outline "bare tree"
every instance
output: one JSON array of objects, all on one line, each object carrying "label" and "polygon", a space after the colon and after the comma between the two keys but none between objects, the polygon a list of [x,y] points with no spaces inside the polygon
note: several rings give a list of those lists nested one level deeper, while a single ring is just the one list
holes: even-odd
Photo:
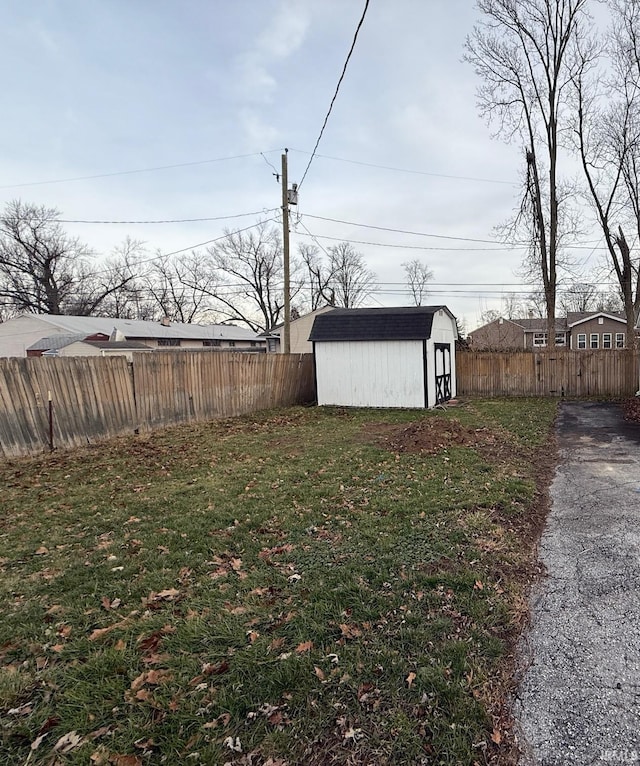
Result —
[{"label": "bare tree", "polygon": [[58,220],[59,212],[52,208],[24,203],[18,200],[7,204],[0,218],[0,299],[5,307],[18,311],[53,314],[75,314],[89,315],[101,308],[110,296],[130,283],[135,278],[130,269],[117,267],[115,262],[105,268],[96,266],[90,261],[91,252],[85,244],[66,233]]},{"label": "bare tree", "polygon": [[97,311],[104,316],[123,318],[139,318],[137,308],[140,304],[142,287],[139,277],[141,269],[140,261],[145,254],[144,243],[127,237],[123,242],[117,245],[103,263],[98,266],[90,265],[83,261],[78,264],[78,286],[68,305],[68,313],[79,315],[90,315]]},{"label": "bare tree", "polygon": [[586,313],[597,309],[599,294],[596,285],[592,283],[586,282],[575,281],[568,286],[560,293],[559,302],[562,311],[566,313],[575,312]]},{"label": "bare tree", "polygon": [[329,268],[331,275],[331,288],[334,298],[332,305],[348,308],[354,308],[363,303],[371,293],[376,281],[376,274],[366,266],[363,255],[354,249],[350,243],[342,242],[328,249],[329,257]]},{"label": "bare tree", "polygon": [[59,213],[54,209],[27,204],[17,200],[7,204],[0,218],[0,296],[5,304],[21,311],[55,314],[63,314],[78,285],[78,271],[80,264],[90,255],[88,247],[78,240],[67,235],[58,221]]},{"label": "bare tree", "polygon": [[159,318],[166,317],[174,321],[190,323],[208,318],[212,315],[212,296],[216,294],[217,283],[214,272],[210,269],[205,256],[195,250],[188,254],[173,258],[159,254],[155,257],[143,279],[144,292],[151,305],[154,316]]},{"label": "bare tree", "polygon": [[483,83],[478,90],[481,113],[497,123],[497,134],[510,141],[516,138],[522,142],[526,168],[523,202],[515,223],[524,225],[544,291],[549,339],[555,337],[556,296],[563,196],[559,164],[560,145],[568,87],[577,69],[576,43],[587,35],[586,0],[478,0],[477,5],[483,18],[466,43],[466,60],[472,64]]},{"label": "bare tree", "polygon": [[582,65],[573,80],[576,103],[574,134],[587,188],[587,196],[603,235],[608,254],[619,285],[626,318],[626,345],[631,348],[636,346],[635,326],[640,308],[640,273],[637,260],[632,257],[630,239],[640,233],[640,171],[640,95],[638,88],[640,73],[640,9],[634,0],[612,0],[609,5],[614,19],[608,45],[609,60],[608,75],[604,79],[587,55],[583,56]]},{"label": "bare tree", "polygon": [[428,284],[433,280],[433,272],[428,268],[426,264],[417,259],[414,259],[401,264],[405,274],[405,279],[415,306],[421,306],[428,292]]},{"label": "bare tree", "polygon": [[[284,306],[283,259],[282,246],[278,231],[265,222],[248,231],[242,232],[225,231],[227,237],[208,250],[212,271],[211,278],[215,288],[207,287],[204,292],[214,298],[216,310],[230,320],[243,322],[255,331],[264,331],[278,324],[282,318]],[[292,285],[296,284],[296,262],[291,265]],[[292,297],[299,288],[294,286]]]},{"label": "bare tree", "polygon": [[308,294],[308,304],[312,312],[324,305],[335,305],[335,291],[332,286],[333,276],[332,265],[323,259],[317,246],[306,244],[300,244],[298,250],[300,259],[305,276],[306,288],[304,292]]}]

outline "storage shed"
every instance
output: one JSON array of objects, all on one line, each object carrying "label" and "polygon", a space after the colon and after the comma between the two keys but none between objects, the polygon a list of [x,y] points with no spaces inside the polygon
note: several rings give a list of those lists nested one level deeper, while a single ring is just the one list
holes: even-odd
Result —
[{"label": "storage shed", "polygon": [[336,309],[315,318],[310,337],[314,354],[318,404],[371,407],[429,408],[446,401],[456,395],[455,344],[457,337],[456,319],[446,306],[425,306],[363,309]]}]

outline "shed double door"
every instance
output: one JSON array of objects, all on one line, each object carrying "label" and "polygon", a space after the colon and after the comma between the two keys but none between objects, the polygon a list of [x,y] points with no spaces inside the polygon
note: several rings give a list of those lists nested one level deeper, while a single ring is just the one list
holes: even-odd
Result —
[{"label": "shed double door", "polygon": [[441,404],[451,399],[452,392],[451,369],[451,345],[446,343],[434,343],[435,359],[436,405]]}]

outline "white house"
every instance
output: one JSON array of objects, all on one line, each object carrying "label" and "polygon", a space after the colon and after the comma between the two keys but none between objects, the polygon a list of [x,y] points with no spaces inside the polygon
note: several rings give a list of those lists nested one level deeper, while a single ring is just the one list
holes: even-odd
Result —
[{"label": "white house", "polygon": [[[265,339],[248,329],[231,325],[206,325],[177,323],[164,320],[160,322],[109,318],[60,315],[25,314],[0,324],[0,357],[25,357],[29,349],[44,338],[52,338],[56,336],[76,336],[80,340],[117,340],[138,341],[153,349],[162,350],[193,350],[198,349],[252,351],[265,351]],[[38,349],[40,353],[49,349]]]},{"label": "white house", "polygon": [[426,306],[362,309],[336,309],[316,317],[310,336],[314,351],[318,404],[369,407],[429,408],[446,401],[456,395],[455,342],[458,336],[455,318],[446,306]]}]

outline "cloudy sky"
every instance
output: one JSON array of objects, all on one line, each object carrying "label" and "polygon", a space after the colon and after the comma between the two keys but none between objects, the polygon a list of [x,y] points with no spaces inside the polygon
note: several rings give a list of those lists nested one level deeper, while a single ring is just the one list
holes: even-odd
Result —
[{"label": "cloudy sky", "polygon": [[[3,74],[3,118],[0,122],[1,204],[15,198],[59,208],[65,221],[132,221],[243,216],[219,221],[154,224],[64,224],[99,253],[106,253],[128,235],[164,252],[188,248],[221,235],[225,227],[240,227],[277,214],[281,192],[273,173],[286,146],[289,150],[289,181],[300,181],[317,138],[364,5],[362,0],[30,0],[3,4],[0,10],[0,58]],[[402,262],[419,257],[435,273],[430,302],[447,304],[473,330],[483,309],[500,307],[500,293],[527,289],[516,274],[523,251],[492,244],[494,226],[507,219],[516,201],[521,158],[517,147],[491,139],[491,130],[477,114],[474,71],[462,61],[464,40],[477,18],[472,0],[372,0],[351,61],[318,150],[301,190],[291,243],[310,242],[309,231],[327,248],[338,238],[355,242],[379,281],[370,305],[400,305],[410,303],[403,287]]]}]

